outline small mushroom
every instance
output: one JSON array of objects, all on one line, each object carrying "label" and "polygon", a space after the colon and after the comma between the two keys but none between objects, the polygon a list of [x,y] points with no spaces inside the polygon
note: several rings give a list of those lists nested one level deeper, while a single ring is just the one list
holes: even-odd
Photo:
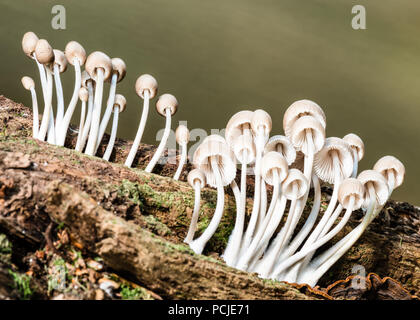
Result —
[{"label": "small mushroom", "polygon": [[35,89],[35,85],[34,81],[31,77],[25,76],[21,79],[21,80],[23,87],[31,92],[32,101],[33,117],[33,128],[32,132],[33,132],[32,136],[35,138],[37,137],[39,128],[39,115],[37,97]]},{"label": "small mushroom", "polygon": [[95,51],[89,55],[86,61],[85,68],[89,75],[94,80],[96,84],[94,98],[94,105],[89,136],[85,152],[88,155],[93,156],[95,153],[98,134],[100,123],[100,119],[102,106],[103,92],[103,87],[104,83],[111,75],[112,67],[112,63],[110,58],[104,53],[99,51]]},{"label": "small mushroom", "polygon": [[82,138],[83,130],[85,121],[86,109],[86,104],[88,100],[89,96],[88,90],[84,87],[81,87],[79,91],[79,98],[82,104],[80,120],[78,134],[76,144],[76,150],[79,150]]},{"label": "small mushroom", "polygon": [[148,74],[144,74],[139,77],[136,81],[135,88],[137,95],[141,97],[144,101],[143,105],[143,109],[139,125],[133,144],[127,157],[124,165],[130,168],[135,157],[140,144],[147,120],[149,109],[149,101],[154,98],[157,92],[158,88],[158,84],[155,78]]},{"label": "small mushroom", "polygon": [[126,100],[124,96],[120,94],[116,94],[115,96],[114,109],[114,114],[112,126],[111,133],[107,147],[105,152],[103,156],[103,159],[109,161],[112,151],[113,150],[116,137],[117,130],[119,117],[119,113],[123,112],[125,110],[126,106]]},{"label": "small mushroom", "polygon": [[404,179],[405,173],[405,168],[401,161],[393,156],[384,156],[377,161],[374,166],[373,169],[383,175],[387,181],[390,193],[389,197],[393,190],[401,185]]},{"label": "small mushroom", "polygon": [[175,180],[179,180],[180,175],[182,171],[184,165],[187,159],[187,145],[189,141],[189,131],[187,127],[183,125],[179,125],[175,133],[177,143],[180,145],[181,149],[181,156],[179,164],[177,169],[173,178]]},{"label": "small mushroom", "polygon": [[[60,128],[61,122],[64,116],[64,100],[62,84],[60,74],[66,71],[68,62],[64,53],[60,50],[55,49],[53,50],[54,56],[54,60],[50,67],[54,75],[54,80],[56,89],[57,103],[57,111],[55,123],[56,128]],[[58,140],[58,129],[56,131],[56,140]]]},{"label": "small mushroom", "polygon": [[74,66],[75,76],[75,83],[72,97],[61,121],[60,122],[60,126],[58,134],[58,139],[57,144],[64,147],[65,140],[70,122],[78,101],[78,96],[81,85],[81,66],[85,65],[86,59],[86,52],[84,48],[78,42],[74,41],[70,41],[65,48],[65,55],[67,59],[68,63]]},{"label": "small mushroom", "polygon": [[351,133],[343,137],[343,140],[347,142],[349,144],[352,151],[353,159],[354,163],[353,166],[353,170],[352,177],[356,177],[357,176],[358,168],[358,162],[363,159],[365,149],[364,144],[361,138],[355,134]]},{"label": "small mushroom", "polygon": [[174,95],[168,94],[162,94],[158,99],[156,105],[156,109],[158,113],[166,118],[166,122],[164,132],[162,138],[158,147],[149,163],[144,171],[151,173],[153,170],[156,164],[160,158],[166,146],[168,138],[170,133],[171,127],[171,117],[176,113],[178,106],[178,102]]},{"label": "small mushroom", "polygon": [[[100,125],[97,140],[95,154],[100,144],[104,134],[110,118],[111,113],[114,109],[114,105],[116,89],[117,83],[121,82],[124,78],[126,74],[126,64],[122,59],[118,58],[111,59],[112,67],[112,71],[111,76],[108,80],[110,84],[109,96],[107,102],[107,106]],[[115,111],[114,114],[115,117]]]},{"label": "small mushroom", "polygon": [[201,189],[205,186],[206,182],[204,174],[201,170],[197,169],[192,169],[189,173],[187,178],[188,182],[194,190],[195,197],[194,198],[194,207],[190,225],[188,231],[186,238],[184,239],[184,243],[189,244],[193,239],[197,226],[200,210],[201,193]]},{"label": "small mushroom", "polygon": [[88,137],[90,129],[93,111],[94,99],[94,88],[95,84],[94,80],[90,77],[87,71],[83,71],[81,77],[81,85],[88,90],[88,109],[85,122],[84,122],[81,140],[79,145],[76,145],[75,150],[81,152],[84,148],[86,144]]},{"label": "small mushroom", "polygon": [[196,150],[194,154],[193,161],[194,165],[205,174],[207,184],[217,188],[217,202],[214,214],[208,226],[201,236],[190,243],[190,247],[195,253],[200,254],[203,250],[205,245],[215,232],[219,224],[223,214],[224,206],[224,186],[229,185],[234,179],[236,175],[236,158],[224,139],[221,136],[209,135]]}]

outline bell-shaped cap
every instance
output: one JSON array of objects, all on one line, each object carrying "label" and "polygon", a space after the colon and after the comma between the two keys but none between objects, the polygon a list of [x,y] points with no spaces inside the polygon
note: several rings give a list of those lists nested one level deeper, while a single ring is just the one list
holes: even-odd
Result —
[{"label": "bell-shaped cap", "polygon": [[86,60],[86,52],[82,45],[79,43],[75,41],[71,41],[66,45],[65,50],[65,54],[68,61],[71,65],[75,65],[74,64],[75,59],[77,59],[81,67],[85,64]]},{"label": "bell-shaped cap", "polygon": [[33,58],[33,54],[35,51],[36,46],[39,39],[36,35],[36,34],[30,31],[25,33],[22,39],[22,48],[24,52],[28,57]]},{"label": "bell-shaped cap", "polygon": [[251,126],[254,136],[257,136],[258,131],[262,126],[264,133],[264,135],[268,137],[271,131],[272,127],[272,120],[270,115],[265,111],[261,109],[259,109],[254,111],[252,117],[251,122]]},{"label": "bell-shaped cap", "polygon": [[86,88],[88,87],[88,82],[91,82],[93,87],[95,84],[95,82],[90,76],[86,70],[84,70],[81,75],[81,85]]},{"label": "bell-shaped cap", "polygon": [[246,135],[241,135],[236,138],[231,146],[236,157],[238,161],[242,164],[250,164],[254,162],[256,158],[256,150],[254,141],[251,135],[250,135],[244,134]]},{"label": "bell-shaped cap", "polygon": [[310,100],[305,99],[301,100],[295,102],[290,105],[284,114],[283,119],[283,128],[286,136],[291,140],[291,134],[292,128],[295,122],[300,118],[304,116],[311,116],[315,118],[320,122],[324,129],[326,128],[326,119],[325,114],[321,107],[316,103]]},{"label": "bell-shaped cap", "polygon": [[124,111],[125,111],[126,107],[126,99],[123,95],[119,94],[116,94],[115,96],[114,107],[114,111],[117,106],[118,108],[120,113]]},{"label": "bell-shaped cap", "polygon": [[196,182],[200,182],[200,186],[201,190],[206,184],[205,176],[204,173],[200,170],[198,169],[194,169],[190,171],[187,177],[187,181],[194,189]]},{"label": "bell-shaped cap", "polygon": [[149,93],[150,99],[153,99],[157,93],[158,88],[158,84],[156,79],[152,76],[148,74],[143,74],[137,78],[135,85],[135,90],[138,96],[140,96],[143,100],[144,98],[144,91],[148,89]]},{"label": "bell-shaped cap", "polygon": [[364,144],[362,140],[358,135],[351,133],[343,137],[343,140],[347,142],[350,146],[351,149],[356,151],[358,156],[358,161],[362,160],[364,156],[365,149]]},{"label": "bell-shaped cap", "polygon": [[[293,169],[289,169],[287,178],[283,181],[282,186],[282,193],[286,198],[290,200],[294,200],[299,199],[304,196],[310,186],[308,181],[304,175],[300,170],[295,169],[291,168]],[[294,191],[292,190],[297,189]]]},{"label": "bell-shaped cap", "polygon": [[194,166],[202,171],[206,177],[207,184],[213,187],[217,187],[215,172],[214,172],[212,164],[212,158],[217,161],[217,170],[219,171],[222,181],[223,186],[230,184],[234,179],[236,175],[236,159],[232,151],[223,137],[216,135],[210,135],[199,145],[194,154],[193,161]]},{"label": "bell-shaped cap", "polygon": [[389,190],[386,179],[378,172],[374,170],[363,170],[357,178],[362,184],[364,188],[364,200],[363,207],[367,208],[370,203],[370,197],[369,190],[371,186],[374,194],[373,196],[377,199],[376,200],[377,205],[381,206],[385,204],[388,199],[389,195]]},{"label": "bell-shaped cap", "polygon": [[159,114],[165,117],[166,115],[166,109],[170,109],[171,116],[172,116],[176,113],[178,106],[178,102],[176,98],[171,94],[162,94],[158,99],[156,103],[156,109]]},{"label": "bell-shaped cap", "polygon": [[253,112],[248,110],[244,110],[236,113],[231,117],[226,126],[225,135],[227,143],[233,148],[234,146],[234,142],[239,136],[244,134],[245,130],[249,130],[249,135],[253,136],[252,135],[251,128],[251,123]]},{"label": "bell-shaped cap", "polygon": [[124,61],[122,59],[118,58],[113,58],[111,59],[112,69],[112,73],[116,73],[118,75],[117,82],[119,82],[123,80],[126,74],[126,65]]},{"label": "bell-shaped cap", "polygon": [[[301,151],[305,154],[308,154],[311,149],[315,153],[321,150],[324,145],[325,141],[325,129],[319,121],[315,118],[311,116],[303,116],[295,121],[291,131],[290,140],[297,151]],[[312,139],[312,143],[308,142],[307,133],[308,131],[311,135]]]},{"label": "bell-shaped cap", "polygon": [[84,102],[88,101],[89,94],[87,89],[85,87],[81,87],[79,90],[79,99]]},{"label": "bell-shaped cap", "polygon": [[190,133],[188,129],[185,125],[179,125],[175,133],[177,143],[180,145],[188,144],[190,136]]},{"label": "bell-shaped cap", "polygon": [[39,39],[37,43],[35,49],[35,54],[37,59],[39,63],[46,65],[51,64],[54,60],[54,54],[53,49],[46,39]]},{"label": "bell-shaped cap", "polygon": [[32,78],[28,76],[23,76],[21,80],[23,87],[27,90],[32,90],[30,89],[35,88],[35,84],[33,79]]},{"label": "bell-shaped cap", "polygon": [[[110,77],[112,69],[112,63],[110,58],[104,53],[99,51],[94,51],[96,52],[91,53],[86,60],[85,68],[88,73],[89,73],[90,77],[96,81],[97,81],[97,73],[98,69],[102,69],[104,81],[108,79]],[[69,63],[70,61],[68,57]]]},{"label": "bell-shaped cap", "polygon": [[265,182],[270,185],[274,185],[274,175],[276,171],[279,178],[278,182],[281,183],[287,177],[288,173],[288,165],[285,159],[280,153],[275,151],[272,151],[265,154],[262,159],[261,166],[261,174]]},{"label": "bell-shaped cap", "polygon": [[[364,188],[362,183],[358,179],[354,178],[346,178],[340,185],[338,191],[338,199],[343,208],[347,209],[356,210],[360,209],[364,202]],[[353,196],[354,199],[353,206],[349,209],[350,200]]]},{"label": "bell-shaped cap", "polygon": [[337,157],[339,166],[338,168],[339,172],[340,180],[341,181],[351,176],[353,169],[353,159],[350,148],[347,142],[342,139],[335,137],[330,137],[326,139],[324,147],[316,154],[314,158],[314,168],[315,172],[320,179],[331,184],[335,183],[335,178],[336,174],[334,164],[334,158]]},{"label": "bell-shaped cap", "polygon": [[289,165],[290,165],[295,161],[296,157],[296,151],[291,142],[286,136],[279,135],[275,135],[270,138],[267,143],[265,147],[264,152],[267,153],[273,151],[275,151],[281,153],[282,155],[286,160],[288,164]]},{"label": "bell-shaped cap", "polygon": [[[393,185],[393,189],[397,188],[403,183],[405,174],[405,167],[400,160],[393,156],[388,155],[381,158],[376,162],[373,168],[376,172],[377,171],[383,175],[387,181],[388,185],[389,186]],[[394,183],[390,182],[389,172],[393,171],[394,177]]]},{"label": "bell-shaped cap", "polygon": [[54,56],[54,60],[52,64],[51,63],[50,68],[53,72],[53,66],[56,65],[58,66],[60,74],[66,71],[67,69],[68,62],[63,51],[57,49],[53,49]]}]

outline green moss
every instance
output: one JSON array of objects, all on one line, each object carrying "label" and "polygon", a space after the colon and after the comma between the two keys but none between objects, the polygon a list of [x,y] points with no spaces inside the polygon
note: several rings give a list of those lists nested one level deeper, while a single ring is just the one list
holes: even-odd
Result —
[{"label": "green moss", "polygon": [[121,292],[120,290],[121,298],[124,300],[153,300],[150,294],[144,289],[140,287],[136,287],[134,288],[130,286],[127,284],[123,283],[121,286]]},{"label": "green moss", "polygon": [[173,234],[169,227],[160,221],[159,220],[158,218],[152,215],[147,215],[149,216],[144,216],[143,219],[147,224],[148,228],[152,230],[154,232],[162,236],[169,235]]},{"label": "green moss", "polygon": [[9,270],[9,274],[13,277],[14,284],[14,288],[16,288],[19,292],[23,300],[27,300],[30,299],[33,294],[33,292],[30,285],[31,280],[31,276],[24,274],[22,274]]},{"label": "green moss", "polygon": [[8,264],[11,262],[12,246],[12,244],[4,234],[0,234],[0,261],[1,261]]}]

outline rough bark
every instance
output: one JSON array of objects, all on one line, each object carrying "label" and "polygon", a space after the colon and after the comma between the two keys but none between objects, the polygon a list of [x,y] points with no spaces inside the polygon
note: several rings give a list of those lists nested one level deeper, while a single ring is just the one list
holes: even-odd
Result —
[{"label": "rough bark", "polygon": [[[385,206],[385,213],[381,214],[356,244],[320,281],[321,288],[313,289],[306,286],[291,286],[284,283],[260,280],[254,275],[236,271],[225,266],[219,257],[233,226],[235,207],[231,194],[226,195],[226,208],[222,224],[204,252],[206,256],[193,255],[182,242],[187,230],[192,211],[193,191],[184,181],[176,182],[170,178],[176,169],[176,165],[160,165],[155,169],[159,175],[146,173],[138,168],[144,168],[153,154],[154,146],[142,145],[135,160],[136,169],[128,169],[122,165],[132,143],[118,140],[110,163],[73,151],[75,136],[70,136],[66,142],[67,148],[57,147],[31,138],[31,110],[0,96],[0,231],[6,234],[16,246],[15,256],[20,260],[29,252],[35,251],[46,244],[46,230],[53,220],[58,226],[63,222],[69,232],[73,243],[78,245],[85,252],[99,255],[109,267],[165,298],[245,298],[252,299],[359,298],[411,298],[419,293],[420,284],[419,265],[420,260],[419,209],[408,204],[391,201]],[[346,284],[355,264],[362,265],[367,271],[376,273],[375,277],[367,276],[369,286],[356,294]],[[204,210],[201,220],[201,229],[205,228],[214,209],[216,195],[214,190],[204,189],[202,203]],[[357,224],[362,213],[355,213],[348,227],[337,239]],[[98,156],[106,148],[107,135],[99,149]],[[328,190],[324,189],[324,201],[328,196]],[[248,199],[248,207],[252,206],[252,199]],[[185,180],[186,169],[180,179]],[[51,235],[55,240],[56,232]]]}]

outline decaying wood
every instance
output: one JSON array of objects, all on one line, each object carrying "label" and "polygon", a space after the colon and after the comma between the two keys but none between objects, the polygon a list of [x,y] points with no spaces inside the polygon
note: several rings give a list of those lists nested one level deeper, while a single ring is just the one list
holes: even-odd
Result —
[{"label": "decaying wood", "polygon": [[[8,235],[12,241],[22,244],[16,246],[32,252],[46,244],[45,233],[52,220],[58,223],[64,222],[73,240],[87,252],[98,254],[112,268],[165,298],[229,298],[294,299],[331,297],[342,298],[409,298],[420,293],[420,260],[419,209],[407,204],[390,201],[385,207],[386,213],[381,214],[354,246],[320,281],[320,289],[325,293],[303,286],[291,286],[283,283],[259,280],[255,276],[228,268],[218,257],[222,252],[234,223],[235,204],[231,195],[226,195],[226,209],[221,225],[204,252],[208,257],[194,255],[182,243],[188,228],[193,202],[193,192],[186,182],[177,182],[170,178],[176,169],[176,164],[159,165],[156,170],[160,175],[148,174],[141,170],[125,168],[122,164],[132,144],[119,139],[111,160],[118,163],[109,163],[95,157],[86,156],[71,149],[76,139],[73,135],[65,141],[68,148],[57,147],[31,138],[31,113],[27,108],[0,96],[0,232]],[[373,281],[371,274],[367,278],[372,284],[367,293],[351,294],[331,284],[351,276],[353,265],[362,265],[368,273],[377,273]],[[205,189],[203,193],[203,220],[211,218],[216,198],[215,190]],[[154,150],[153,146],[142,145],[134,162],[139,169],[145,167]],[[356,225],[362,216],[358,211],[337,239]],[[388,280],[378,286],[376,279],[392,277],[392,283]],[[106,146],[107,135],[99,150],[99,155]],[[185,170],[180,180],[186,179]],[[248,199],[250,208],[253,199]]]}]

